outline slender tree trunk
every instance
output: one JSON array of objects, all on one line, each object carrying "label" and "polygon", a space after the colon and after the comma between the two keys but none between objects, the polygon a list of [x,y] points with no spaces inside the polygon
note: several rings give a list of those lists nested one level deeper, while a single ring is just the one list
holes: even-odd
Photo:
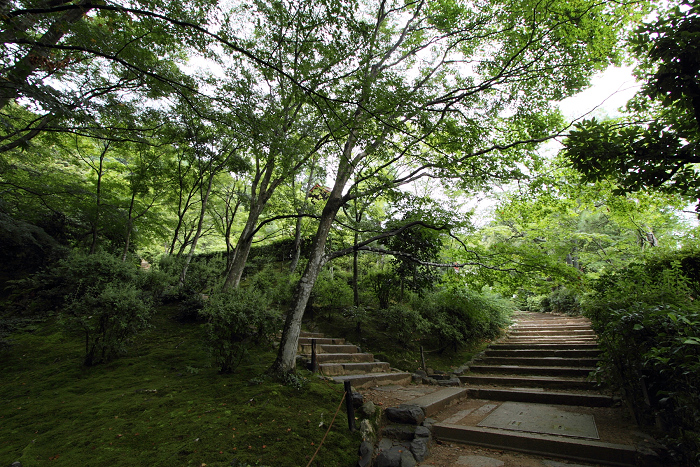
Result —
[{"label": "slender tree trunk", "polygon": [[324,210],[311,249],[310,257],[305,270],[298,284],[293,308],[288,312],[277,357],[269,371],[273,374],[280,375],[293,372],[295,368],[298,341],[301,329],[302,319],[308,300],[324,261],[324,252],[327,238],[336,214],[340,206],[340,199],[336,198],[332,204],[330,199]]},{"label": "slender tree trunk", "polygon": [[128,217],[126,230],[126,234],[125,245],[122,257],[122,262],[126,262],[130,245],[130,241],[133,225],[133,221],[132,217],[135,200],[136,193],[132,191],[132,195],[128,212]]},{"label": "slender tree trunk", "polygon": [[96,200],[94,223],[92,227],[92,236],[89,254],[94,254],[97,248],[99,224],[101,211],[102,189],[101,183],[103,174],[104,160],[109,147],[109,143],[104,145],[104,146],[99,158],[99,163],[98,168],[95,169],[97,173]]},{"label": "slender tree trunk", "polygon": [[207,188],[202,200],[202,204],[196,232],[192,241],[191,247],[185,261],[178,285],[183,288],[186,278],[187,270],[194,254],[201,233],[209,196],[211,191],[215,172],[212,170],[208,181]]},{"label": "slender tree trunk", "polygon": [[260,216],[265,206],[265,201],[259,199],[252,205],[245,225],[236,245],[233,259],[231,263],[231,267],[222,290],[227,290],[238,287],[242,276],[253,241],[253,233],[257,225]]},{"label": "slender tree trunk", "polygon": [[353,289],[353,303],[356,307],[360,305],[359,297],[358,278],[359,275],[358,270],[358,253],[357,247],[359,240],[359,233],[355,231],[354,236],[354,244],[355,248],[353,252]]}]

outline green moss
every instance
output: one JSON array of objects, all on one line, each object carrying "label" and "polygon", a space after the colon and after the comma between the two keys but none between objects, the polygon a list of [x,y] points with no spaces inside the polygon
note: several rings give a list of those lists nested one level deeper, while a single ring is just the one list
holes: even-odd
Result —
[{"label": "green moss", "polygon": [[[45,464],[49,460],[55,465],[168,466],[229,466],[235,460],[242,464],[280,466],[306,465],[316,450],[342,398],[342,387],[311,377],[301,391],[261,377],[274,358],[273,352],[256,353],[232,375],[219,375],[202,348],[203,330],[196,324],[177,324],[168,316],[173,310],[164,308],[155,319],[155,328],[132,345],[129,355],[107,364],[88,368],[81,366],[82,343],[65,337],[56,323],[50,322],[32,332],[15,332],[11,337],[14,346],[2,353],[3,371],[0,380],[0,466],[19,460],[26,467]],[[313,465],[349,466],[355,463],[360,434],[348,432],[342,409]]]}]

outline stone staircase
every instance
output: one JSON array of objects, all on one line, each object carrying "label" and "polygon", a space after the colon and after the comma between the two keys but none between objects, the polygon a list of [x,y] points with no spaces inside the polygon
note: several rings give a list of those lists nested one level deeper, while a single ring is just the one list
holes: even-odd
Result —
[{"label": "stone staircase", "polygon": [[636,466],[660,466],[656,453],[651,449],[653,442],[639,432],[627,413],[611,395],[602,393],[600,388],[587,377],[596,366],[598,351],[596,338],[587,319],[536,313],[520,313],[504,339],[493,344],[470,365],[468,374],[459,376],[467,395],[465,400],[434,417],[439,421],[432,426],[432,435],[441,442],[460,443],[605,465]]},{"label": "stone staircase", "polygon": [[405,385],[410,383],[412,378],[411,374],[390,369],[389,363],[376,361],[373,354],[361,352],[359,347],[345,342],[345,338],[327,338],[322,333],[308,332],[302,332],[299,337],[298,350],[298,356],[311,360],[313,341],[316,346],[316,359],[318,372],[325,376],[331,377],[337,382],[350,381],[353,387],[358,388],[380,386],[392,384]]}]

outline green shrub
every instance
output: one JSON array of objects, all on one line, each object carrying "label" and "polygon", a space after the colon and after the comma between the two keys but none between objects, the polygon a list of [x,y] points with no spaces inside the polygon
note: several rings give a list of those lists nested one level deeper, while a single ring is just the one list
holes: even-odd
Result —
[{"label": "green shrub", "polygon": [[550,294],[546,299],[541,301],[541,309],[540,311],[566,314],[571,315],[579,315],[581,311],[579,296],[577,294],[565,287],[559,287]]},{"label": "green shrub", "polygon": [[281,327],[281,320],[280,315],[271,311],[269,301],[263,292],[253,287],[247,287],[214,294],[210,296],[201,312],[206,321],[207,340],[206,345],[221,373],[232,373],[246,356],[251,348],[255,346],[260,346],[270,342],[272,337]]},{"label": "green shrub", "polygon": [[430,323],[423,317],[419,311],[415,310],[406,304],[401,303],[397,304],[393,304],[386,308],[378,311],[378,317],[386,327],[386,332],[398,342],[403,348],[408,348],[413,341],[421,337],[430,330]]},{"label": "green shrub", "polygon": [[685,273],[683,262],[653,257],[646,262],[633,264],[626,268],[604,273],[594,285],[594,291],[583,303],[585,315],[590,316],[600,339],[602,368],[598,371],[611,386],[620,390],[640,424],[657,426],[663,430],[668,444],[676,449],[679,462],[689,465],[700,464],[700,327],[700,308],[695,291],[695,285]]},{"label": "green shrub", "polygon": [[107,361],[124,352],[129,342],[140,332],[148,328],[154,295],[161,294],[163,276],[150,276],[151,272],[144,272],[136,265],[124,262],[104,252],[90,255],[74,250],[64,259],[59,260],[50,267],[17,285],[18,290],[33,297],[35,311],[41,309],[44,314],[53,311],[60,313],[60,319],[69,335],[80,335],[85,344],[84,364],[88,366]]},{"label": "green shrub", "polygon": [[134,336],[149,328],[152,307],[149,298],[132,284],[121,284],[112,282],[99,287],[90,287],[79,297],[66,304],[60,318],[69,333],[75,332],[82,335],[85,343],[84,365],[89,366],[108,361],[125,352],[127,345]]},{"label": "green shrub", "polygon": [[337,276],[331,277],[328,271],[323,271],[319,276],[313,288],[313,302],[315,306],[326,307],[341,308],[353,305],[353,293],[352,288],[345,279]]},{"label": "green shrub", "polygon": [[488,292],[480,293],[461,287],[443,289],[426,295],[421,299],[416,299],[414,306],[431,325],[430,334],[434,344],[443,348],[450,347],[455,350],[472,340],[497,337],[508,322],[508,318],[513,310],[512,303]]}]

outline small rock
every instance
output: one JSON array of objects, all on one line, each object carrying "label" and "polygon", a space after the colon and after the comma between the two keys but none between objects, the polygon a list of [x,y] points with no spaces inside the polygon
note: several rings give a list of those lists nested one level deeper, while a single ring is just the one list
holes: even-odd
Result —
[{"label": "small rock", "polygon": [[447,379],[439,380],[438,383],[440,386],[460,386],[460,382],[459,378],[449,378],[451,379]]},{"label": "small rock", "polygon": [[22,464],[18,461],[16,461],[12,463],[10,467],[22,467]]},{"label": "small rock", "polygon": [[361,421],[360,426],[360,432],[363,440],[368,441],[375,441],[376,437],[374,429],[369,421],[365,419]]},{"label": "small rock", "polygon": [[373,417],[376,412],[376,408],[375,404],[371,401],[368,401],[363,404],[362,405],[359,410],[360,414],[363,415],[368,418]]},{"label": "small rock", "polygon": [[382,428],[382,433],[383,437],[394,439],[412,441],[415,435],[415,431],[417,427],[410,425],[390,425]]},{"label": "small rock", "polygon": [[410,449],[414,456],[417,461],[422,461],[428,454],[428,450],[429,438],[425,438],[421,437],[422,438],[416,438],[412,441]]},{"label": "small rock", "polygon": [[421,425],[429,429],[437,422],[435,419],[431,418],[426,418]]},{"label": "small rock", "polygon": [[415,438],[429,438],[431,437],[431,433],[429,428],[425,426],[417,426],[414,433]]},{"label": "small rock", "polygon": [[363,405],[363,396],[360,392],[352,391],[352,401],[353,407],[357,409]]},{"label": "small rock", "polygon": [[416,370],[414,374],[420,376],[422,378],[426,378],[428,375],[425,371],[421,370]]},{"label": "small rock", "polygon": [[376,462],[376,467],[401,467],[402,455],[406,448],[395,446],[390,449],[385,451],[381,451],[377,457]]},{"label": "small rock", "polygon": [[389,420],[395,423],[418,425],[425,419],[425,415],[423,411],[420,407],[413,405],[402,405],[398,407],[387,408],[385,412]]},{"label": "small rock", "polygon": [[360,446],[359,451],[358,449],[358,454],[360,458],[357,465],[359,467],[370,467],[372,460],[373,447],[372,443],[367,441],[363,441]]},{"label": "small rock", "polygon": [[404,450],[401,454],[401,459],[400,466],[403,467],[415,467],[417,464],[416,460],[409,450]]},{"label": "small rock", "polygon": [[378,446],[378,451],[387,451],[393,447],[393,443],[391,439],[387,438],[383,438],[379,441]]},{"label": "small rock", "polygon": [[412,376],[412,382],[415,384],[422,384],[423,380],[423,377],[416,373],[413,373]]}]

